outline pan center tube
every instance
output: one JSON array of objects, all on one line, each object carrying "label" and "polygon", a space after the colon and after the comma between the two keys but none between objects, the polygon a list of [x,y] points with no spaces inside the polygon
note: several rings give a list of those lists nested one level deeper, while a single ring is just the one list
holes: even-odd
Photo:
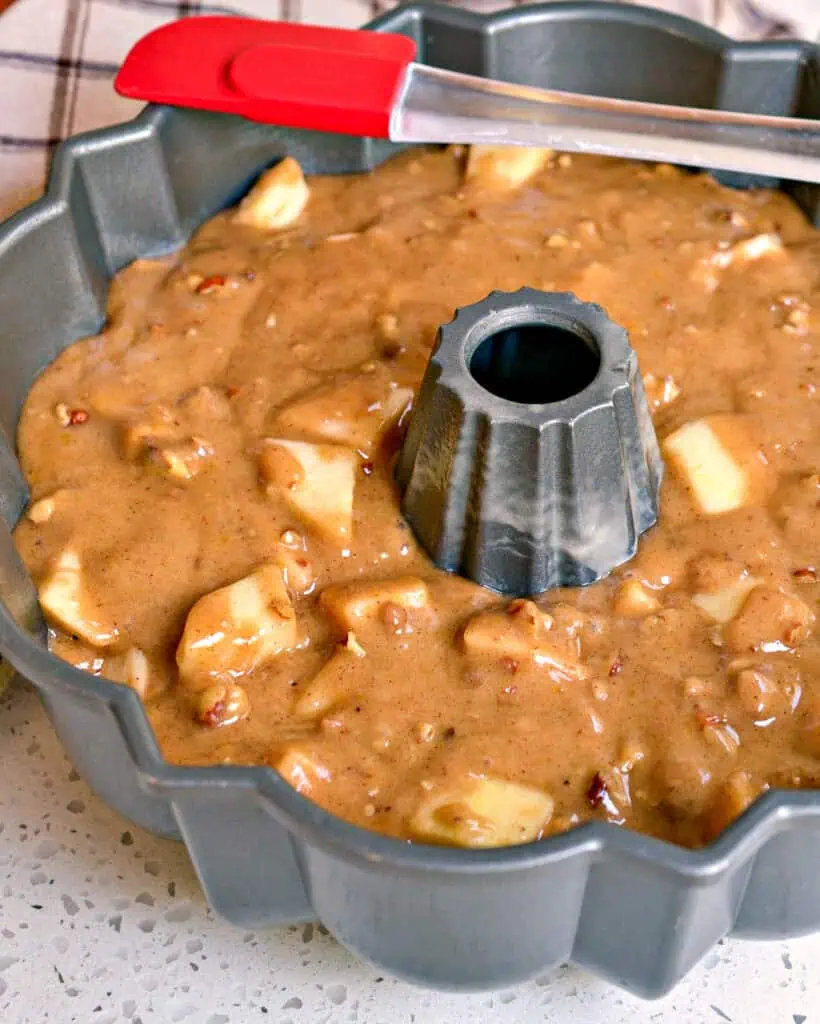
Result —
[{"label": "pan center tube", "polygon": [[469,370],[474,379],[486,390],[500,399],[521,404],[548,404],[572,397],[592,383],[601,365],[600,352],[593,336],[587,332],[554,323],[522,323],[503,328],[479,341],[469,360]]},{"label": "pan center tube", "polygon": [[514,293],[493,293],[481,302],[459,309],[451,322],[440,327],[397,467],[404,515],[435,564],[505,595],[528,596],[556,587],[581,586],[597,581],[634,555],[639,537],[657,521],[662,463],[635,355],[624,329],[610,320],[601,308],[568,293],[548,293],[526,288]]}]

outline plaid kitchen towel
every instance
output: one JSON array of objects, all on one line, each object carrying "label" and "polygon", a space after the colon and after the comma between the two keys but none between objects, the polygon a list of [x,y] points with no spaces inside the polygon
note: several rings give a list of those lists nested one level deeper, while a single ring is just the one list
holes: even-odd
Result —
[{"label": "plaid kitchen towel", "polygon": [[[382,0],[166,0],[16,0],[0,19],[0,94],[7,98],[0,108],[0,217],[40,191],[54,147],[65,136],[125,120],[135,115],[139,105],[116,96],[110,84],[118,66],[135,41],[150,30],[175,19],[198,14],[234,14],[355,27],[396,4]],[[820,34],[820,0],[632,0],[699,19],[736,38],[761,38],[787,34],[816,40]],[[491,0],[466,0],[460,5],[478,11],[489,11],[515,5]]]}]

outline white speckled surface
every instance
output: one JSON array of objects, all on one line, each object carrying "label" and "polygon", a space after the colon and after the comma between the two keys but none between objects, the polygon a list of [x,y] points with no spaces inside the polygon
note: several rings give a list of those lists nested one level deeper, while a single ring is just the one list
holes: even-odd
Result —
[{"label": "white speckled surface", "polygon": [[820,936],[783,943],[724,942],[667,1000],[643,1003],[576,969],[565,967],[516,989],[478,996],[441,995],[384,979],[352,957],[316,925],[247,934],[215,918],[207,908],[182,845],[159,839],[128,824],[93,795],[67,762],[33,691],[16,682],[0,705],[0,1020],[5,1024],[138,1024],[184,1022],[195,1024],[403,1024],[453,1024],[545,1022],[560,1024],[728,1021],[767,1024],[814,1024],[820,1020]]}]

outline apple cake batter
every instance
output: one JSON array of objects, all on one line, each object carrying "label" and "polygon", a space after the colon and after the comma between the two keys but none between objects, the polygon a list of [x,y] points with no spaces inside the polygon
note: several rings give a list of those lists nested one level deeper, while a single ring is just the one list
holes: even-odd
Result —
[{"label": "apple cake batter", "polygon": [[[265,174],[241,204],[208,222],[184,249],[169,258],[138,261],[115,277],[104,331],[67,348],[35,383],[20,420],[19,449],[33,499],[15,539],[40,592],[55,655],[139,691],[166,757],[177,764],[268,764],[311,800],[350,821],[399,838],[476,847],[528,842],[590,819],[605,819],[692,847],[706,843],[766,788],[814,786],[820,774],[820,641],[815,632],[820,546],[820,397],[818,393],[820,240],[789,198],[771,191],[729,191],[706,175],[603,159],[481,147],[409,152],[367,174],[306,179],[289,157]],[[437,329],[460,306],[524,286],[573,293],[600,304],[627,329],[639,360],[667,468],[660,519],[631,562],[590,588],[510,601],[433,568],[401,517],[392,466]]]}]

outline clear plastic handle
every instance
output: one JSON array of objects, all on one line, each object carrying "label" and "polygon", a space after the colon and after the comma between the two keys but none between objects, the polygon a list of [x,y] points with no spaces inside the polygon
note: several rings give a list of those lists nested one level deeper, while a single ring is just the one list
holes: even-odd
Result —
[{"label": "clear plastic handle", "polygon": [[396,141],[508,144],[550,148],[719,169],[790,180],[820,183],[820,121],[746,114],[610,99],[516,85],[460,74],[418,64],[409,65],[401,95],[390,116],[390,138]]}]

